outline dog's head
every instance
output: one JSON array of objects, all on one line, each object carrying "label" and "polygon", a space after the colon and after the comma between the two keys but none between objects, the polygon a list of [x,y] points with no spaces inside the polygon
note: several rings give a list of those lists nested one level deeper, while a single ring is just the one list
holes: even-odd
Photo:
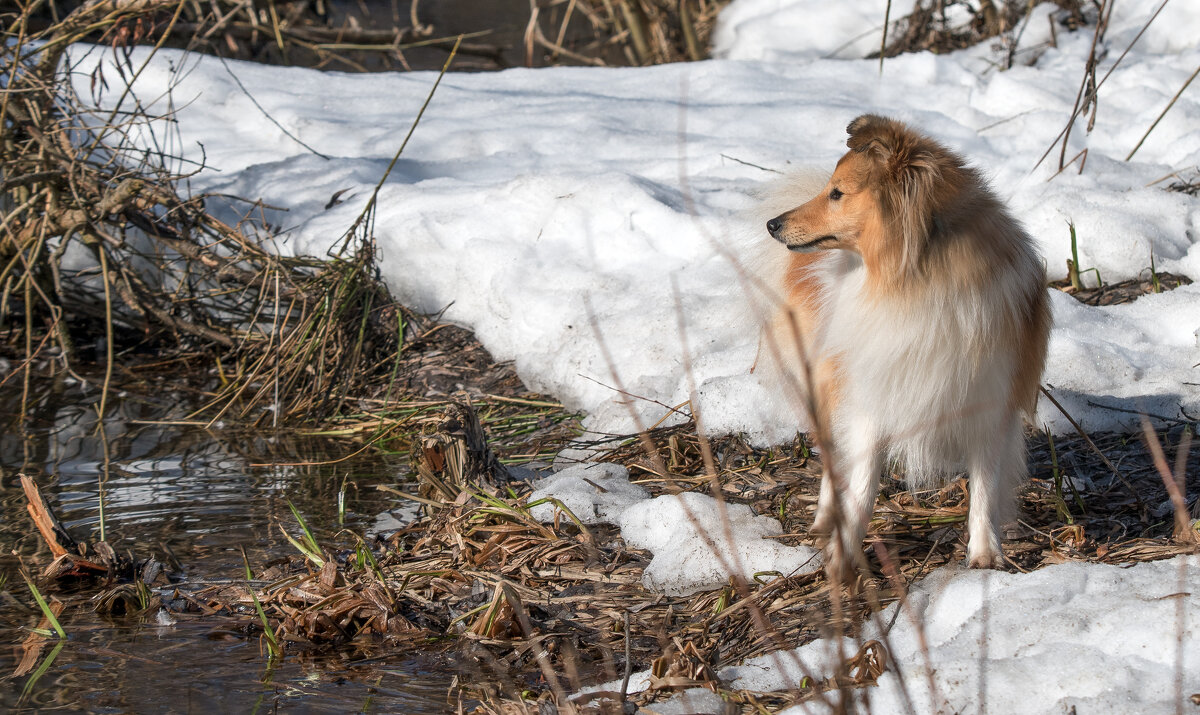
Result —
[{"label": "dog's head", "polygon": [[804,252],[835,249],[849,250],[864,256],[864,260],[892,258],[896,269],[905,272],[916,269],[924,248],[937,228],[938,209],[952,200],[963,167],[960,160],[943,147],[897,121],[873,115],[861,115],[847,127],[849,151],[838,162],[835,171],[821,193],[810,201],[766,222],[769,234],[793,251]]}]

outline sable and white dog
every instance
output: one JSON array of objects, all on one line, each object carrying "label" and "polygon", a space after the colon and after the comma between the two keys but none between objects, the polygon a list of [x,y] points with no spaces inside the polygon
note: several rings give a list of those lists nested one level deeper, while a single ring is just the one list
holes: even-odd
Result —
[{"label": "sable and white dog", "polygon": [[1003,563],[999,530],[1014,506],[1016,486],[1027,476],[1022,416],[1033,418],[1051,323],[1044,268],[1029,236],[998,200],[979,173],[945,147],[894,120],[864,114],[848,125],[848,148],[820,195],[766,222],[768,233],[791,252],[780,255],[783,305],[768,334],[784,376],[799,387],[817,425],[828,437],[826,462],[813,531],[833,535],[826,547],[829,571],[840,578],[850,573],[854,551],[860,550],[885,464],[898,462],[914,489],[964,469],[969,473],[969,566],[988,568]]}]

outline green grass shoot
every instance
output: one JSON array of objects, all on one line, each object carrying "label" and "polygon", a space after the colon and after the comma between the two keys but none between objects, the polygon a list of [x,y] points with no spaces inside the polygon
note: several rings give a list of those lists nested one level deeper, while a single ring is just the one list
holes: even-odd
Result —
[{"label": "green grass shoot", "polygon": [[283,652],[282,647],[274,630],[257,596],[251,586],[250,593],[257,613],[264,629],[264,634],[268,643],[269,658],[273,660],[282,656]]},{"label": "green grass shoot", "polygon": [[[35,585],[28,577],[23,575],[24,578],[32,594],[46,619],[50,624],[57,635],[61,640],[67,637],[65,632],[54,613]],[[36,632],[49,636],[50,633],[41,629],[32,629]]]},{"label": "green grass shoot", "polygon": [[321,549],[304,519],[294,505],[288,500],[288,505],[303,533],[302,538],[303,542],[296,540],[280,525],[280,530],[291,544],[318,567],[324,566],[325,561],[321,554]]},{"label": "green grass shoot", "polygon": [[252,572],[244,546],[239,546],[243,562],[245,577],[245,579],[249,582],[254,580]]},{"label": "green grass shoot", "polygon": [[1074,519],[1064,498],[1063,489],[1063,474],[1059,463],[1054,439],[1052,434],[1047,427],[1043,427],[1047,437],[1051,460],[1051,469],[1055,492],[1055,506],[1060,518],[1068,524],[1074,524]]},{"label": "green grass shoot", "polygon": [[1073,222],[1068,221],[1071,243],[1071,259],[1068,260],[1068,275],[1072,288],[1077,291],[1083,290],[1084,286],[1082,281],[1081,274],[1089,272],[1094,272],[1097,280],[1097,287],[1103,287],[1103,282],[1102,277],[1097,268],[1080,269],[1079,266],[1077,233]]},{"label": "green grass shoot", "polygon": [[337,517],[339,526],[344,525],[345,514],[346,510],[346,493],[348,474],[343,480],[337,496]]},{"label": "green grass shoot", "polygon": [[59,641],[46,657],[42,661],[37,669],[29,676],[24,685],[20,698],[20,702],[24,702],[28,697],[37,681],[44,675],[53,663],[65,645],[65,641]]}]

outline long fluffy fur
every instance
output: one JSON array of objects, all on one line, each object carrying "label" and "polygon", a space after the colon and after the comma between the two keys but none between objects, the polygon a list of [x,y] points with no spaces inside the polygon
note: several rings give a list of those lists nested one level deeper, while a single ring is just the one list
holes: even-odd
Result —
[{"label": "long fluffy fur", "polygon": [[842,576],[849,570],[849,554],[860,548],[877,493],[879,473],[889,461],[901,464],[911,485],[922,488],[963,469],[970,474],[969,562],[972,567],[995,567],[1002,562],[999,529],[1011,512],[1015,487],[1027,476],[1021,416],[1033,417],[1050,325],[1044,270],[1031,239],[990,190],[983,178],[952,151],[896,121],[865,114],[849,124],[849,150],[819,195],[767,222],[782,269],[774,269],[784,303],[768,334],[779,372],[808,402],[832,443],[813,530],[839,534],[828,543],[830,569]]}]

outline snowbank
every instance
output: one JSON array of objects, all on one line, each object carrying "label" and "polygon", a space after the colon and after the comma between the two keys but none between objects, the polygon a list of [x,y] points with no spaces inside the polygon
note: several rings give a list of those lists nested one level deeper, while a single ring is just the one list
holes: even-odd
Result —
[{"label": "snowbank", "polygon": [[[1200,572],[1200,558],[1184,557],[1127,567],[1067,562],[1024,575],[944,566],[919,583],[909,595],[909,610],[894,604],[881,613],[877,623],[896,623],[885,637],[897,666],[882,675],[877,686],[854,693],[876,713],[920,712],[929,713],[986,712],[996,715],[1049,715],[1075,711],[1088,714],[1165,713],[1192,707],[1188,698],[1200,691],[1200,593],[1193,587]],[[817,678],[830,676],[838,643],[819,639],[790,654],[775,653],[720,672],[736,689],[775,690],[800,681],[805,673]],[[864,629],[863,641],[881,637],[873,622]],[[811,705],[783,711],[797,714],[827,711]],[[858,645],[846,641],[842,650],[853,656]],[[919,645],[923,636],[928,650]]]},{"label": "snowbank", "polygon": [[[1057,48],[1047,47],[1050,7],[1041,9],[1024,33],[1017,66],[1000,73],[989,45],[945,56],[907,55],[887,60],[881,78],[876,61],[819,59],[881,13],[879,1],[741,0],[724,11],[717,56],[751,58],[629,69],[558,68],[447,76],[381,196],[377,225],[383,272],[402,301],[470,326],[498,360],[513,360],[526,383],[588,413],[590,429],[624,433],[635,427],[599,347],[606,344],[643,420],[651,424],[690,395],[684,356],[690,356],[708,420],[717,430],[744,430],[760,443],[787,440],[802,424],[747,374],[755,355],[757,328],[729,254],[747,256],[746,240],[763,240],[757,194],[782,172],[811,167],[828,170],[844,150],[845,124],[863,111],[881,112],[915,123],[982,166],[1039,242],[1052,277],[1062,277],[1069,248],[1068,220],[1077,226],[1081,266],[1097,268],[1107,282],[1146,274],[1152,250],[1157,268],[1200,278],[1200,201],[1149,183],[1200,164],[1200,92],[1185,92],[1129,163],[1123,159],[1200,61],[1200,16],[1186,3],[1171,3],[1102,87],[1094,131],[1078,120],[1065,156],[1089,150],[1082,175],[1073,167],[1056,177],[1057,153],[1033,169],[1071,114],[1092,32],[1059,31]],[[164,147],[207,166],[190,181],[199,190],[263,199],[269,219],[288,229],[284,250],[321,254],[351,224],[408,129],[435,77],[430,74],[351,75],[239,64],[163,51],[139,77],[137,96],[165,110],[169,92],[179,122],[157,126]],[[1113,308],[1087,308],[1059,298],[1046,380],[1087,429],[1128,427],[1136,417],[1095,405],[1178,414],[1179,409],[1200,410],[1197,288]],[[1102,73],[1133,38],[1152,7],[1119,2],[1106,41]],[[79,48],[72,52],[85,96],[98,63],[111,81],[100,102],[113,102],[121,91],[104,50]],[[1043,403],[1039,417],[1058,432],[1071,429],[1057,411]],[[255,102],[232,81],[235,72]]]},{"label": "snowbank", "polygon": [[[536,483],[529,504],[553,497],[585,523],[607,522],[618,526],[627,545],[651,551],[653,558],[642,574],[645,587],[672,595],[687,595],[724,586],[735,572],[747,580],[804,574],[817,570],[822,563],[817,551],[807,546],[787,546],[770,538],[782,534],[782,525],[774,518],[754,514],[747,505],[727,504],[723,507],[711,496],[692,492],[650,498],[643,487],[629,483],[627,470],[618,464],[586,464],[572,466]],[[557,505],[542,503],[531,508],[533,517],[548,522],[556,518]]]},{"label": "snowbank", "polygon": [[[794,689],[807,678],[818,681],[832,676],[842,661],[857,654],[861,641],[881,640],[893,662],[873,687],[850,691],[855,703],[849,710],[879,713],[950,713],[987,712],[996,715],[1057,715],[1067,712],[1107,715],[1171,713],[1190,706],[1192,696],[1200,691],[1200,595],[1192,586],[1200,572],[1200,557],[1184,556],[1128,567],[1068,562],[1023,575],[953,566],[938,568],[910,591],[906,608],[895,602],[866,625],[860,642],[845,638],[816,640],[789,652],[773,652],[718,671],[726,687],[756,691]],[[835,692],[784,711],[783,715],[828,713],[840,696]],[[631,676],[629,692],[639,692],[650,686],[648,670]],[[618,681],[582,691],[619,689]]]}]

